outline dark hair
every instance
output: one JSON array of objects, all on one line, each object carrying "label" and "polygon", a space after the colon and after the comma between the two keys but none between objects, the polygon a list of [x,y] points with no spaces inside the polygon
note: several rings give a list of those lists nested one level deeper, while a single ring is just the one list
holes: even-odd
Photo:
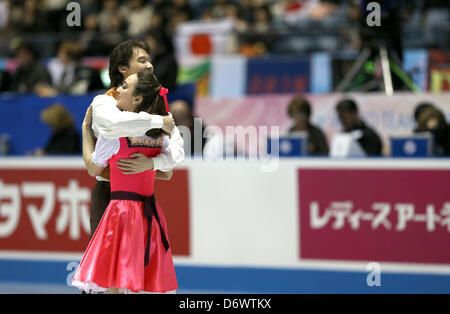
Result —
[{"label": "dark hair", "polygon": [[[164,116],[168,115],[166,109],[164,97],[159,94],[159,92],[162,86],[161,85],[154,74],[149,71],[145,71],[137,73],[137,82],[133,92],[133,96],[142,96],[143,98],[142,102],[135,110],[135,112],[145,111],[151,114],[159,115]],[[146,132],[146,135],[151,137],[156,138],[163,134],[168,134],[161,129],[151,129]]]},{"label": "dark hair", "polygon": [[120,44],[114,48],[109,57],[109,75],[111,83],[110,84],[111,87],[117,87],[122,84],[124,79],[123,74],[119,71],[118,66],[129,66],[129,62],[135,48],[140,48],[146,51],[150,56],[150,49],[148,45],[143,41],[131,39]]},{"label": "dark hair", "polygon": [[21,42],[17,47],[15,50],[15,52],[16,56],[20,49],[21,50],[25,50],[30,54],[31,54],[34,60],[39,59],[39,53],[35,47],[34,45],[29,42]]},{"label": "dark hair", "polygon": [[354,100],[350,99],[343,99],[338,102],[336,106],[336,110],[339,112],[345,112],[356,113],[358,112],[358,108],[356,103]]},{"label": "dark hair", "polygon": [[434,108],[434,106],[430,103],[426,102],[422,102],[417,105],[414,111],[414,117],[415,121],[418,121],[418,119],[421,113],[424,112],[425,109],[430,108]]},{"label": "dark hair", "polygon": [[[174,49],[174,48],[171,40],[165,31],[161,29],[151,28],[144,33],[143,39],[145,40],[149,37],[152,37],[158,45],[158,47],[162,47],[163,53],[172,53],[173,55]],[[155,51],[152,52],[155,53]]]},{"label": "dark hair", "polygon": [[305,98],[301,97],[296,97],[289,103],[288,110],[288,115],[292,117],[295,111],[296,112],[301,112],[305,114],[308,118],[311,116],[311,107],[309,103]]},{"label": "dark hair", "polygon": [[84,52],[81,44],[75,41],[63,41],[59,47],[59,49],[62,49],[72,61],[79,61],[82,57]]}]

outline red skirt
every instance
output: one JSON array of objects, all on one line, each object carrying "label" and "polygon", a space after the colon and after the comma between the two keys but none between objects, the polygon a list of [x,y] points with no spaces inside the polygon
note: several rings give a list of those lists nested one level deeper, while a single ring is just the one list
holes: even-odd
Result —
[{"label": "red skirt", "polygon": [[[161,228],[154,215],[152,219],[150,248],[148,266],[143,265],[147,240],[148,222],[143,212],[143,202],[128,200],[117,200],[113,199],[109,204],[85,252],[72,281],[72,285],[87,292],[101,292],[113,287],[122,292],[141,292],[158,293],[173,292],[178,288],[170,246],[166,251],[161,240]],[[160,219],[161,226],[167,237],[167,229],[165,217],[160,207],[156,204],[156,209]]]}]

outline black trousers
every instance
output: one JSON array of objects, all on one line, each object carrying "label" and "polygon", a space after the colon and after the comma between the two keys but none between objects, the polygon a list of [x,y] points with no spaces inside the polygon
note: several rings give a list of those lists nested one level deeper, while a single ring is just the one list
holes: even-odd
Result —
[{"label": "black trousers", "polygon": [[97,181],[97,182],[92,191],[91,197],[90,218],[90,227],[91,233],[90,237],[92,238],[109,203],[111,198],[111,191],[110,182],[104,181]]}]

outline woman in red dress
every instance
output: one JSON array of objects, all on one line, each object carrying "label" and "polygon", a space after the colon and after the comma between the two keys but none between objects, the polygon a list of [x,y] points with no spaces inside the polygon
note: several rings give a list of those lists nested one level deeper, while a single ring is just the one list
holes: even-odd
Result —
[{"label": "woman in red dress", "polygon": [[[164,213],[155,201],[154,188],[155,171],[146,171],[135,174],[126,174],[118,163],[119,159],[142,154],[152,158],[167,148],[168,138],[162,129],[151,129],[143,137],[108,139],[99,136],[89,162],[95,171],[91,175],[98,175],[105,167],[110,166],[111,200],[91,240],[75,273],[72,284],[87,292],[132,293],[159,293],[176,292],[177,283]],[[117,105],[121,110],[138,112],[145,111],[151,114],[167,115],[168,111],[166,95],[167,90],[162,87],[151,72],[141,72],[127,77],[123,85],[117,89],[119,96]]]}]

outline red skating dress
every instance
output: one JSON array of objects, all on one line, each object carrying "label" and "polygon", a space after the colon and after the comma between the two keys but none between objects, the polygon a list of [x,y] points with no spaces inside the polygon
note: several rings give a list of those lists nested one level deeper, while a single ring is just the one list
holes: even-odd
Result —
[{"label": "red skating dress", "polygon": [[[95,155],[92,160],[100,166],[106,166],[109,159],[111,188],[111,200],[94,235],[91,240],[76,271],[72,283],[72,285],[88,292],[100,292],[112,287],[119,288],[120,292],[162,293],[173,292],[177,289],[177,283],[164,213],[155,201],[154,190],[154,182],[156,171],[147,171],[132,175],[122,174],[116,163],[120,158],[129,158],[130,154],[141,152],[150,158],[162,152],[164,142],[168,139],[162,137],[157,140],[145,136],[137,138],[105,139],[100,136],[97,142]],[[147,226],[151,226],[149,234]]]}]

